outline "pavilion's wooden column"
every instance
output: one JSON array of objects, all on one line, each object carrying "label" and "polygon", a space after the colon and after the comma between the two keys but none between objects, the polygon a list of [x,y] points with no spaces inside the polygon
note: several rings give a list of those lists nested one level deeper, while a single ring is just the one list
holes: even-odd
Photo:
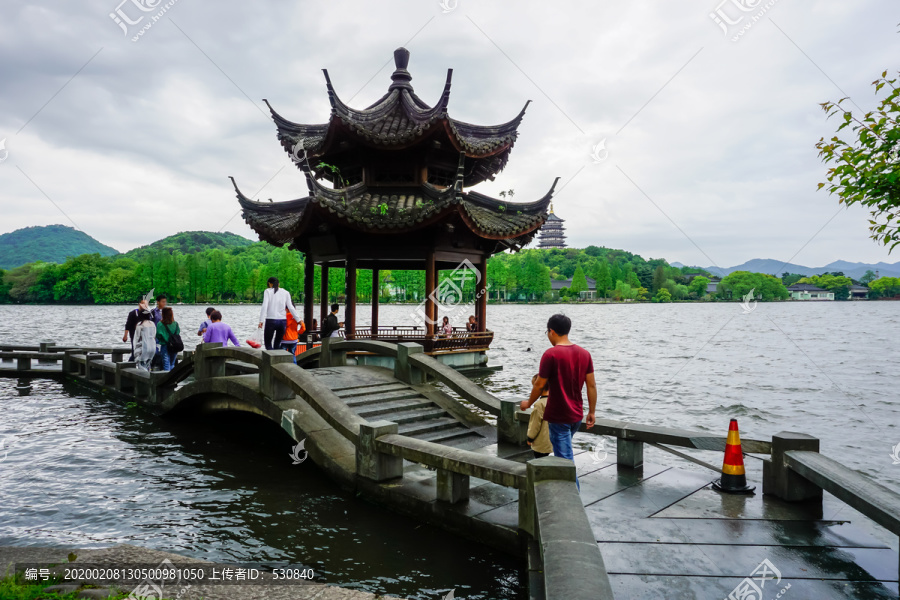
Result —
[{"label": "pavilion's wooden column", "polygon": [[357,285],[356,279],[357,271],[355,258],[348,258],[346,265],[346,283],[345,287],[346,293],[345,326],[345,339],[354,339],[355,333],[355,325]]},{"label": "pavilion's wooden column", "polygon": [[320,284],[321,296],[320,302],[321,306],[319,324],[320,329],[324,324],[324,320],[330,312],[330,308],[328,300],[329,292],[329,268],[323,264],[321,267],[321,280]]},{"label": "pavilion's wooden column", "polygon": [[371,324],[372,338],[377,340],[379,322],[378,318],[379,304],[379,291],[380,293],[379,277],[380,273],[378,268],[372,268],[372,299],[371,303],[372,307]]},{"label": "pavilion's wooden column", "polygon": [[312,324],[314,309],[314,258],[306,252],[304,264],[304,310],[303,312],[304,324],[307,330],[312,330]]},{"label": "pavilion's wooden column", "polygon": [[430,339],[434,336],[437,307],[435,300],[436,279],[435,260],[435,254],[433,250],[429,250],[426,257],[425,272],[426,270],[425,283],[426,287],[425,291],[426,297],[426,337]]},{"label": "pavilion's wooden column", "polygon": [[482,332],[487,331],[486,324],[487,290],[487,257],[483,257],[482,261],[478,266],[480,276],[476,288],[476,311],[477,331]]}]

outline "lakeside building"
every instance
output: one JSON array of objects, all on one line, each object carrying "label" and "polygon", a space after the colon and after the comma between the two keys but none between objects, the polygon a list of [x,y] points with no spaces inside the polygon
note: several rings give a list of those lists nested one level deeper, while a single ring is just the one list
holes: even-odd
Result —
[{"label": "lakeside building", "polygon": [[850,290],[849,291],[850,295],[849,299],[854,300],[867,299],[869,290],[869,288],[864,286],[854,284],[850,286]]},{"label": "lakeside building", "polygon": [[[562,280],[551,279],[551,292],[555,298],[559,298],[560,290],[564,288],[571,288],[573,279],[571,277],[570,279]],[[596,282],[593,278],[586,277],[588,288],[588,290],[579,292],[580,299],[596,299]]]},{"label": "lakeside building", "polygon": [[787,288],[792,300],[816,300],[833,301],[835,298],[833,292],[826,290],[810,284],[801,284],[797,283]]},{"label": "lakeside building", "polygon": [[541,228],[538,244],[538,249],[562,249],[567,247],[564,222],[565,220],[559,217],[555,214],[551,203],[548,218]]}]

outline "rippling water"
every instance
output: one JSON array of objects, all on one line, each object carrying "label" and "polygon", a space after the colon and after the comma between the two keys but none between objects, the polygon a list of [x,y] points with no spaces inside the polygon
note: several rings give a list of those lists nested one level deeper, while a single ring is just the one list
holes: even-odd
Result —
[{"label": "rippling water", "polygon": [[[221,417],[210,423],[166,421],[87,390],[49,381],[35,381],[31,396],[18,397],[13,381],[0,379],[0,438],[5,444],[0,463],[0,545],[54,544],[100,546],[128,542],[213,560],[303,564],[315,567],[319,580],[417,598],[439,598],[438,590],[456,589],[463,598],[517,598],[524,577],[516,561],[367,504],[337,490],[312,464],[290,465],[290,440],[269,422]],[[547,316],[559,310],[574,319],[573,340],[592,351],[599,388],[598,416],[724,434],[730,417],[738,417],[744,437],[767,437],[781,430],[803,431],[822,439],[822,452],[900,492],[900,467],[891,461],[892,446],[900,444],[900,375],[896,366],[900,357],[900,303],[885,302],[760,304],[748,315],[736,304],[490,306],[487,325],[497,333],[489,361],[505,368],[479,380],[500,397],[526,395],[544,348]],[[44,338],[67,344],[112,344],[120,341],[127,307],[0,307],[0,341],[34,343]],[[253,331],[259,310],[253,306],[224,306],[225,319],[243,340]],[[190,333],[202,320],[204,306],[175,306],[188,348],[199,339]],[[382,306],[381,324],[409,323],[412,306]],[[359,307],[360,324],[367,324],[367,307]],[[597,438],[582,434],[579,444],[588,446]],[[653,453],[652,460],[673,460]]]}]

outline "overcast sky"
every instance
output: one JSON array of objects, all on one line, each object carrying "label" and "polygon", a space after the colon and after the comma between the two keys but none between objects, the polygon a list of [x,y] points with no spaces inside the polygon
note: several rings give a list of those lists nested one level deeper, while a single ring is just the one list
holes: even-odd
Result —
[{"label": "overcast sky", "polygon": [[[0,150],[0,233],[31,225],[72,224],[121,251],[185,230],[227,230],[256,239],[236,213],[238,206],[227,175],[234,175],[245,194],[280,202],[306,195],[303,177],[279,146],[262,97],[285,117],[301,123],[326,123],[330,112],[321,69],[326,67],[340,96],[352,106],[365,107],[387,91],[395,47],[407,46],[416,94],[431,104],[439,97],[448,66],[455,70],[449,111],[454,118],[481,124],[505,123],[532,99],[509,164],[496,181],[476,188],[489,195],[510,188],[521,201],[540,198],[559,175],[555,210],[566,222],[570,246],[602,245],[689,264],[731,266],[753,258],[770,258],[818,267],[837,259],[867,262],[900,261],[868,238],[867,214],[862,208],[840,209],[837,199],[815,189],[827,170],[817,157],[816,140],[835,131],[818,104],[848,96],[865,111],[876,105],[871,82],[885,69],[900,69],[900,11],[895,1],[881,0],[681,0],[677,2],[566,2],[439,0],[356,2],[341,0],[257,1],[253,2],[178,0],[154,23],[151,19],[167,6],[159,0],[3,1],[0,11],[0,139],[5,138],[8,156]],[[723,31],[710,15],[738,23]],[[152,24],[136,42],[131,39],[148,23]]]}]

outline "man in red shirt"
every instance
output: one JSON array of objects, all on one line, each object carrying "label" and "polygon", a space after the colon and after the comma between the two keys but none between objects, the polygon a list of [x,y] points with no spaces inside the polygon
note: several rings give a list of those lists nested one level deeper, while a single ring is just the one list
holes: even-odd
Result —
[{"label": "man in red shirt", "polygon": [[[547,335],[552,347],[544,353],[541,359],[538,376],[534,382],[529,399],[522,402],[520,408],[525,411],[536,402],[545,386],[549,385],[549,395],[543,418],[549,425],[550,439],[554,456],[574,460],[572,438],[581,426],[584,415],[582,388],[587,384],[588,408],[586,424],[588,430],[594,426],[597,395],[592,358],[588,351],[569,341],[568,336],[571,329],[571,320],[565,315],[557,314],[550,317],[547,326]],[[576,477],[576,484],[581,488]]]}]

